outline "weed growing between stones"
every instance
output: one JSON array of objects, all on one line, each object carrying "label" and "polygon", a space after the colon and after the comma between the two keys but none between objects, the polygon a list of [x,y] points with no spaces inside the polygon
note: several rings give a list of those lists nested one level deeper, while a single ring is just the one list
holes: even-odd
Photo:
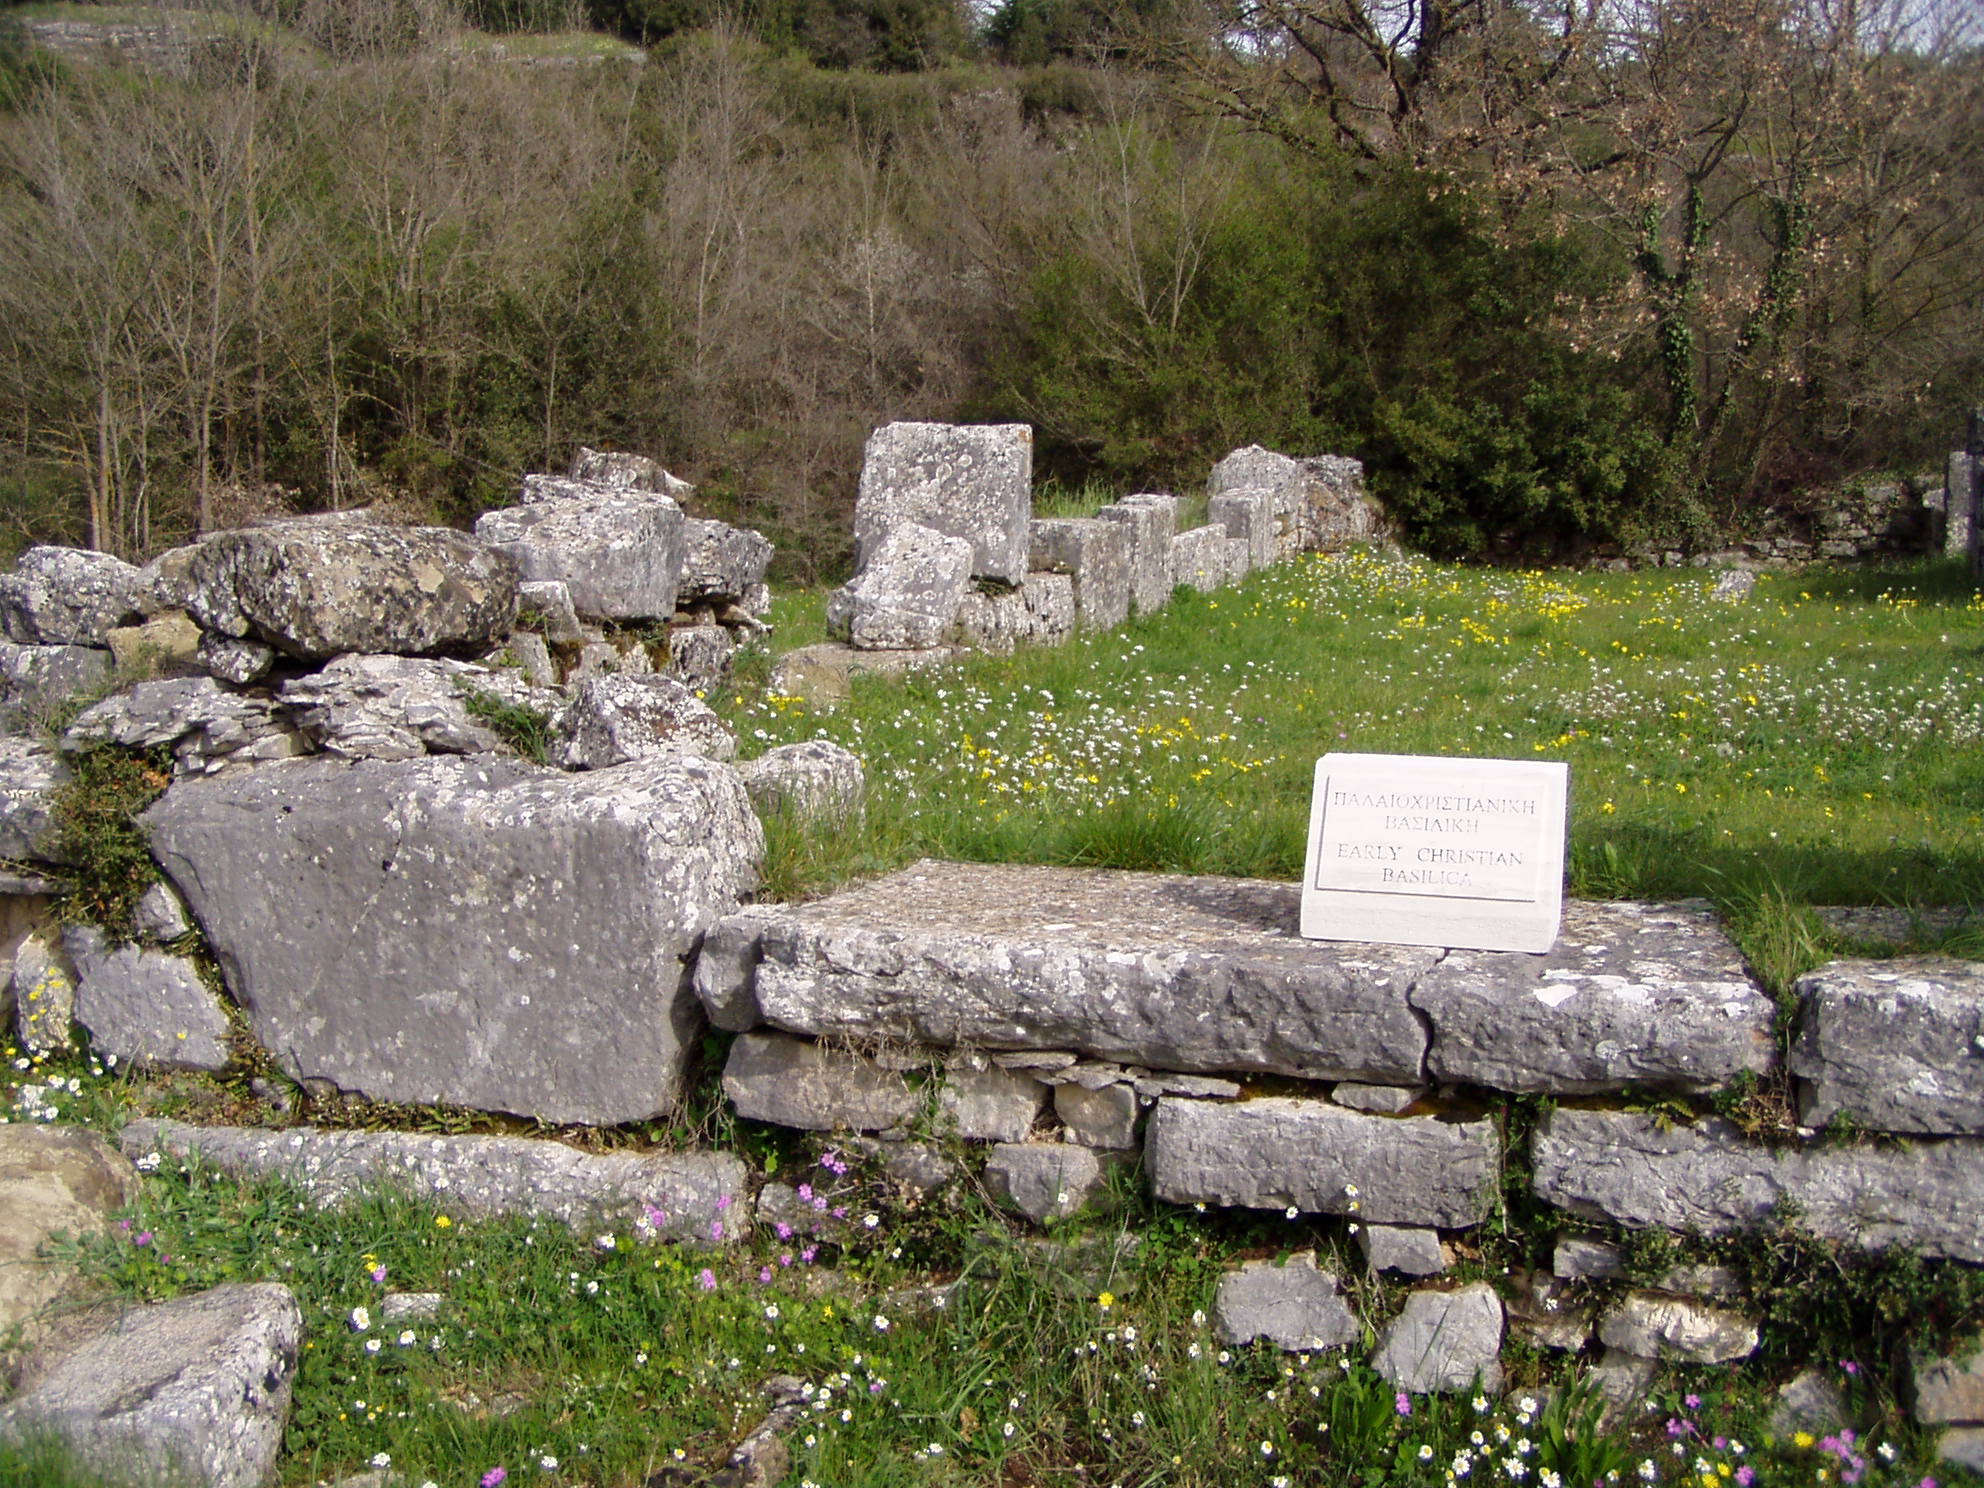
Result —
[{"label": "weed growing between stones", "polygon": [[63,864],[64,891],[57,908],[65,922],[96,924],[115,939],[130,939],[136,902],[161,876],[150,855],[146,834],[135,818],[171,784],[171,754],[163,749],[140,754],[105,745],[69,757],[72,778],[53,792],[49,853]]},{"label": "weed growing between stones", "polygon": [[471,716],[487,725],[520,756],[539,765],[546,764],[550,742],[550,717],[542,711],[505,700],[496,694],[479,688],[470,688],[464,692],[464,705]]}]

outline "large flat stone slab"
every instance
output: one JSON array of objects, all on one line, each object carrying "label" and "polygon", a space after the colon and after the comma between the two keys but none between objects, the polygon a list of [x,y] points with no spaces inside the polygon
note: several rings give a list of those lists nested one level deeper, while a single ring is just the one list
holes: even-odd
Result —
[{"label": "large flat stone slab", "polygon": [[190,903],[256,1036],[297,1079],[322,1079],[378,1100],[451,1103],[563,1122],[614,1124],[670,1109],[700,1021],[683,963],[706,930],[753,885],[763,837],[739,776],[725,764],[672,754],[573,776],[494,756],[344,762],[315,758],[178,784],[144,815],[156,858]]},{"label": "large flat stone slab", "polygon": [[1228,1103],[1165,1097],[1158,1102],[1146,1134],[1145,1168],[1156,1196],[1167,1201],[1350,1215],[1376,1223],[1448,1228],[1476,1225],[1488,1214],[1499,1169],[1499,1141],[1493,1122],[1369,1115],[1317,1100],[1275,1097]]},{"label": "large flat stone slab", "polygon": [[1881,1251],[1898,1245],[1929,1256],[1984,1262],[1984,1141],[1961,1139],[1917,1143],[1906,1149],[1822,1146],[1776,1150],[1747,1140],[1732,1124],[1715,1117],[1668,1127],[1648,1113],[1557,1109],[1544,1118],[1532,1146],[1533,1183],[1540,1199],[1575,1213],[1627,1225],[1722,1234],[1756,1228],[1787,1207],[1801,1227],[1820,1237]]},{"label": "large flat stone slab", "polygon": [[1420,1079],[1426,1032],[1407,1003],[1406,990],[1437,958],[1438,951],[1375,945],[1316,944],[1300,939],[1298,886],[1246,880],[925,861],[889,877],[808,905],[748,907],[717,925],[697,966],[697,989],[718,1026],[741,1030],[762,1022],[799,1034],[1001,1050],[1069,1050],[1166,1070],[1255,1072],[1412,1085]]},{"label": "large flat stone slab", "polygon": [[1840,1114],[1877,1131],[1984,1136],[1984,964],[1941,957],[1913,957],[1886,961],[1835,961],[1800,979],[1795,988],[1802,1004],[1799,1036],[1791,1051],[1790,1068],[1800,1083],[1800,1116],[1809,1125],[1822,1126]]},{"label": "large flat stone slab", "polygon": [[1705,904],[1566,903],[1555,947],[1545,954],[1452,950],[1415,982],[1410,1003],[1430,1019],[1433,1030],[1427,1070],[1433,1077],[1522,1093],[1584,1094],[1638,1087],[1701,1093],[1723,1088],[1743,1071],[1766,1073],[1774,1060],[1773,1003],[1750,979],[1738,950]]},{"label": "large flat stone slab", "polygon": [[336,1207],[382,1191],[414,1195],[463,1220],[532,1215],[575,1226],[642,1222],[664,1238],[701,1243],[740,1238],[750,1175],[743,1160],[723,1153],[588,1153],[552,1140],[497,1136],[446,1136],[404,1132],[203,1126],[148,1118],[127,1123],[118,1137],[123,1152],[134,1159],[155,1152],[185,1159],[194,1155],[236,1176],[281,1178],[294,1184],[322,1208]]}]

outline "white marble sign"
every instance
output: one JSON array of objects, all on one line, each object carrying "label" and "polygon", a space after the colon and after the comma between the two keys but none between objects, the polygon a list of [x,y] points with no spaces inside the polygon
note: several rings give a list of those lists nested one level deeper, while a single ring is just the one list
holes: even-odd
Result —
[{"label": "white marble sign", "polygon": [[1300,924],[1303,937],[1460,948],[1544,952],[1557,936],[1563,892],[1568,765],[1556,762],[1336,753],[1317,761]]}]

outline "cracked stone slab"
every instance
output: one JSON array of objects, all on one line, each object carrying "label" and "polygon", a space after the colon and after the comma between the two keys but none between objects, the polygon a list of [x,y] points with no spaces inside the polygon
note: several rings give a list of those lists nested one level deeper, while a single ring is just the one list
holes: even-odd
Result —
[{"label": "cracked stone slab", "polygon": [[1312,942],[1298,936],[1300,887],[1259,881],[926,860],[890,877],[801,906],[749,906],[713,929],[697,969],[697,990],[720,1028],[752,1015],[792,1033],[987,1050],[1063,1050],[1181,1073],[1257,1072],[1399,1084],[1418,1083],[1426,1036],[1405,991],[1441,954],[1421,948]]},{"label": "cracked stone slab", "polygon": [[1698,1364],[1728,1363],[1749,1357],[1759,1345],[1758,1322],[1726,1309],[1646,1292],[1632,1292],[1600,1320],[1599,1336],[1604,1345],[1639,1357]]},{"label": "cracked stone slab", "polygon": [[1284,1264],[1269,1260],[1251,1260],[1220,1277],[1211,1316],[1220,1342],[1236,1347],[1264,1338],[1285,1352],[1312,1351],[1342,1346],[1358,1341],[1362,1326],[1341,1293],[1336,1275],[1318,1268],[1313,1250],[1290,1255]]},{"label": "cracked stone slab", "polygon": [[1739,951],[1706,905],[1567,902],[1555,947],[1543,955],[1468,950],[1451,952],[1415,982],[1410,1001],[1433,1025],[1427,1070],[1436,1078],[1521,1093],[1586,1094],[1636,1087],[1700,1093],[1723,1089],[1742,1072],[1768,1073],[1774,1059],[1773,1002],[1748,976]]},{"label": "cracked stone slab", "polygon": [[1848,1115],[1862,1126],[1883,1131],[1972,1136],[1984,1134],[1984,964],[1943,957],[1927,956],[1880,961],[1836,960],[1799,979],[1795,987],[1802,1004],[1799,1034],[1791,1052],[1790,1068],[1799,1081],[1799,1115],[1806,1125],[1822,1126],[1837,1115]]},{"label": "cracked stone slab", "polygon": [[1824,1146],[1775,1150],[1745,1138],[1734,1125],[1717,1117],[1665,1128],[1650,1114],[1558,1108],[1542,1121],[1532,1147],[1533,1187],[1543,1201],[1573,1213],[1638,1228],[1652,1226],[1717,1235],[1756,1228],[1784,1206],[1794,1206],[1800,1226],[1821,1238],[1878,1250],[1901,1246],[1929,1256],[1984,1262],[1984,1141],[1957,1138],[1913,1143],[1908,1149]]},{"label": "cracked stone slab", "polygon": [[1455,1122],[1429,1116],[1397,1118],[1363,1114],[1324,1101],[1274,1097],[1231,1103],[1164,1098],[1157,1103],[1146,1132],[1145,1166],[1155,1196],[1166,1201],[1350,1215],[1371,1223],[1459,1229],[1480,1223],[1489,1212],[1499,1167],[1499,1139],[1492,1121]]},{"label": "cracked stone slab", "polygon": [[407,1132],[202,1126],[147,1117],[127,1124],[119,1134],[120,1149],[133,1159],[156,1152],[184,1159],[195,1155],[235,1176],[283,1178],[323,1208],[337,1207],[382,1191],[412,1194],[463,1220],[519,1215],[548,1218],[575,1227],[640,1222],[662,1238],[700,1243],[741,1238],[750,1172],[742,1159],[719,1153],[587,1153],[552,1140],[499,1136],[441,1136]]},{"label": "cracked stone slab", "polygon": [[1388,1326],[1371,1361],[1373,1369],[1401,1390],[1413,1393],[1458,1393],[1478,1387],[1492,1396],[1500,1391],[1502,1376],[1499,1354],[1504,1320],[1501,1300],[1487,1283],[1477,1282],[1450,1292],[1420,1290],[1410,1294],[1399,1317]]}]

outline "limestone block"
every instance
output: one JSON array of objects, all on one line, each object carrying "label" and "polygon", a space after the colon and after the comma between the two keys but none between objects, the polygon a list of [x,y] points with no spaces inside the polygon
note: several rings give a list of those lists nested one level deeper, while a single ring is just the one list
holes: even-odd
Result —
[{"label": "limestone block", "polygon": [[1362,465],[1356,460],[1329,455],[1298,459],[1251,446],[1232,452],[1214,467],[1207,486],[1209,500],[1235,491],[1265,491],[1271,498],[1276,530],[1276,557],[1285,557],[1298,551],[1336,551],[1351,543],[1369,539],[1377,529],[1376,514],[1365,492]]},{"label": "limestone block", "polygon": [[1978,457],[1965,451],[1952,451],[1948,457],[1945,493],[1945,556],[1967,558],[1971,550],[1971,531],[1976,518],[1976,493],[1978,486]]},{"label": "limestone block", "polygon": [[1204,526],[1176,535],[1172,545],[1172,585],[1186,585],[1202,593],[1212,592],[1228,583],[1227,533],[1221,526]]},{"label": "limestone block", "polygon": [[63,932],[63,944],[76,970],[75,1019],[90,1031],[92,1051],[140,1069],[218,1071],[230,1064],[227,1015],[191,960],[153,948],[113,944],[95,927],[72,925]]},{"label": "limestone block", "polygon": [[1430,1117],[1389,1118],[1354,1112],[1320,1101],[1270,1096],[1231,1104],[1163,1098],[1156,1105],[1146,1134],[1145,1166],[1154,1194],[1162,1200],[1358,1216],[1363,1222],[1460,1229],[1479,1223],[1489,1212],[1499,1160],[1497,1136],[1492,1121],[1449,1122]]},{"label": "limestone block", "polygon": [[1019,588],[992,595],[975,590],[966,592],[957,611],[958,638],[967,645],[995,654],[1009,654],[1017,645],[1056,645],[1065,642],[1073,632],[1076,614],[1071,576],[1045,572],[1030,572]]},{"label": "limestone block", "polygon": [[1724,572],[1718,576],[1710,592],[1710,599],[1731,604],[1740,604],[1749,599],[1756,585],[1756,575],[1748,570],[1732,569]]},{"label": "limestone block", "polygon": [[1048,1093],[1047,1087],[1030,1075],[999,1068],[981,1054],[967,1054],[952,1059],[938,1093],[939,1108],[951,1117],[958,1135],[966,1139],[1013,1143],[1025,1141],[1043,1110]]},{"label": "limestone block", "polygon": [[260,680],[272,669],[277,653],[273,647],[258,641],[228,637],[202,630],[194,655],[194,664],[216,678],[240,686]]},{"label": "limestone block", "polygon": [[539,501],[486,513],[476,520],[476,536],[515,560],[522,581],[562,581],[567,587],[577,614],[584,619],[624,621],[664,618],[674,612],[683,564],[685,519],[679,506],[666,496],[640,493],[593,492],[583,496]]},{"label": "limestone block", "polygon": [[1235,1348],[1263,1338],[1285,1352],[1313,1351],[1352,1344],[1361,1337],[1361,1324],[1339,1291],[1338,1277],[1318,1268],[1312,1250],[1294,1254],[1281,1263],[1270,1260],[1248,1261],[1220,1278],[1211,1315],[1219,1341]]},{"label": "limestone block", "polygon": [[1636,1087],[1701,1092],[1724,1088],[1744,1070],[1762,1074],[1773,1065],[1775,1006],[1749,978],[1740,954],[1705,904],[1655,904],[1566,902],[1556,946],[1546,954],[1453,950],[1414,984],[1411,1001],[1433,1024],[1428,1072],[1440,1079],[1473,1083],[1504,1091],[1582,1094]]},{"label": "limestone block", "polygon": [[0,730],[16,733],[35,726],[58,705],[78,695],[98,692],[110,682],[113,658],[108,650],[79,646],[20,645],[0,641]]},{"label": "limestone block", "polygon": [[510,630],[517,611],[519,575],[515,560],[473,537],[449,529],[392,527],[369,523],[320,523],[298,520],[214,535],[201,543],[186,562],[184,606],[206,629],[232,638],[259,640],[298,660],[322,660],[344,653],[418,655],[482,653]]},{"label": "limestone block", "polygon": [[762,583],[774,552],[772,543],[756,530],[738,528],[717,520],[690,518],[684,524],[681,579],[677,591],[678,606],[700,601],[741,601]]},{"label": "limestone block", "polygon": [[38,545],[23,551],[11,573],[0,577],[0,623],[8,640],[23,645],[108,647],[110,630],[139,614],[140,595],[144,586],[140,570],[114,556],[92,550]]},{"label": "limestone block", "polygon": [[541,630],[546,640],[563,644],[579,644],[587,638],[574,605],[570,586],[562,580],[525,580],[520,585],[519,624],[527,623]]},{"label": "limestone block", "polygon": [[152,885],[142,894],[134,911],[134,928],[141,938],[160,944],[170,943],[190,932],[193,926],[183,899],[171,885],[162,881]]},{"label": "limestone block", "polygon": [[1592,1329],[1591,1309],[1576,1298],[1569,1284],[1553,1276],[1517,1273],[1506,1306],[1506,1321],[1512,1335],[1536,1347],[1571,1353],[1579,1353],[1590,1340]]},{"label": "limestone block", "polygon": [[1918,1352],[1910,1361],[1915,1420],[1928,1424],[1984,1423],[1984,1353],[1972,1347],[1957,1349],[1950,1357]]},{"label": "limestone block", "polygon": [[609,675],[585,679],[572,688],[571,700],[555,721],[552,755],[557,763],[569,770],[599,770],[633,761],[675,754],[698,755],[708,759],[726,761],[735,757],[736,739],[718,715],[682,684],[664,676]]},{"label": "limestone block", "polygon": [[1165,495],[1143,492],[1103,508],[1097,519],[1120,526],[1126,534],[1132,607],[1137,614],[1152,614],[1168,602],[1173,586],[1171,551],[1176,523],[1176,498]]},{"label": "limestone block", "polygon": [[1801,1004],[1799,1033],[1791,1051],[1790,1068],[1799,1081],[1799,1115],[1806,1125],[1823,1126],[1838,1114],[1874,1130],[1931,1134],[1984,1135],[1984,965],[1943,957],[1915,957],[1880,961],[1834,961],[1799,979],[1795,988]]},{"label": "limestone block", "polygon": [[261,1488],[274,1479],[303,1332],[302,1312],[289,1288],[278,1283],[231,1284],[125,1311],[107,1330],[64,1352],[39,1379],[0,1411],[0,1437],[50,1436],[62,1442],[79,1462],[118,1488],[150,1488],[160,1482],[194,1481],[215,1488]]},{"label": "limestone block", "polygon": [[1355,1081],[1342,1081],[1335,1085],[1329,1095],[1333,1102],[1353,1109],[1382,1114],[1401,1114],[1426,1093],[1424,1087],[1374,1085]]},{"label": "limestone block", "polygon": [[1619,1413],[1636,1406],[1650,1395],[1660,1376],[1661,1370],[1658,1361],[1607,1348],[1588,1376],[1592,1388],[1612,1407],[1613,1419]]},{"label": "limestone block", "polygon": [[618,1124],[670,1109],[700,1024],[682,960],[755,883],[763,837],[740,780],[728,766],[692,756],[667,755],[571,776],[486,754],[393,762],[310,759],[174,785],[142,818],[161,866],[189,900],[257,1037],[297,1079],[324,1079],[379,1100],[452,1103],[563,1122]]},{"label": "limestone block", "polygon": [[1938,1461],[1959,1465],[1976,1474],[1984,1474],[1984,1427],[1957,1427],[1945,1431],[1937,1443]]},{"label": "limestone block", "polygon": [[455,1218],[542,1217],[576,1228],[603,1225],[649,1225],[659,1238],[700,1244],[731,1243],[748,1235],[743,1202],[749,1192],[749,1170],[741,1159],[724,1153],[587,1153],[555,1140],[505,1136],[447,1136],[391,1131],[205,1127],[149,1118],[128,1123],[119,1135],[120,1149],[134,1159],[154,1153],[201,1160],[236,1176],[284,1178],[323,1209],[350,1205],[380,1191],[403,1193],[435,1205]]},{"label": "limestone block", "polygon": [[1093,518],[1037,519],[1030,523],[1029,562],[1033,570],[1069,575],[1077,624],[1086,631],[1107,630],[1123,623],[1128,617],[1132,597],[1129,534],[1123,526]]},{"label": "limestone block", "polygon": [[15,951],[11,983],[13,996],[16,1035],[23,1053],[30,1056],[56,1054],[71,1047],[77,978],[54,930],[36,930],[23,937]]},{"label": "limestone block", "polygon": [[16,1121],[0,1125],[0,1335],[26,1321],[56,1298],[74,1277],[69,1268],[45,1260],[41,1248],[58,1234],[78,1239],[105,1229],[111,1214],[136,1199],[140,1180],[132,1164],[97,1136],[79,1127]]},{"label": "limestone block", "polygon": [[1623,1276],[1626,1271],[1625,1253],[1616,1245],[1573,1237],[1559,1239],[1554,1250],[1552,1270],[1557,1277],[1580,1279],[1602,1279]]},{"label": "limestone block", "polygon": [[1373,1271],[1393,1271],[1403,1275],[1418,1277],[1434,1275],[1445,1270],[1447,1264],[1438,1233],[1429,1229],[1366,1223],[1358,1228],[1356,1239],[1368,1267]]},{"label": "limestone block", "polygon": [[1038,1224],[1069,1218],[1091,1207],[1105,1191],[1111,1167],[1104,1156],[1086,1147],[1065,1143],[997,1144],[988,1155],[984,1175],[986,1186],[996,1200],[1014,1207]]},{"label": "limestone block", "polygon": [[1648,1292],[1632,1292],[1600,1320],[1599,1338],[1609,1347],[1645,1358],[1696,1364],[1721,1364],[1749,1357],[1756,1350],[1760,1337],[1756,1321],[1727,1310]]},{"label": "limestone block", "polygon": [[1274,490],[1258,487],[1228,488],[1209,498],[1207,514],[1210,522],[1219,526],[1227,538],[1244,540],[1247,544],[1250,568],[1265,568],[1277,560],[1279,549]]},{"label": "limestone block", "polygon": [[923,1108],[923,1096],[898,1073],[882,1068],[869,1056],[772,1033],[746,1033],[732,1045],[724,1070],[724,1090],[741,1117],[807,1130],[884,1130],[905,1124]]},{"label": "limestone block", "polygon": [[668,657],[662,674],[698,694],[706,694],[722,686],[732,674],[733,661],[740,644],[734,632],[724,625],[671,626],[668,635]]},{"label": "limestone block", "polygon": [[1632,1226],[1721,1235],[1763,1226],[1785,1201],[1796,1205],[1801,1226],[1821,1238],[1878,1250],[1900,1245],[1929,1256],[1984,1262],[1984,1142],[1966,1139],[1915,1142],[1907,1150],[1821,1146],[1776,1150],[1748,1140],[1731,1124],[1714,1117],[1667,1127],[1647,1113],[1558,1109],[1545,1116],[1532,1145],[1533,1184],[1540,1199],[1571,1212]]},{"label": "limestone block", "polygon": [[54,823],[54,796],[58,788],[72,780],[71,772],[58,754],[37,740],[0,735],[0,859],[52,861],[45,855],[52,850],[46,839]]},{"label": "limestone block", "polygon": [[1066,1129],[1069,1140],[1091,1147],[1110,1149],[1135,1149],[1138,1145],[1139,1102],[1135,1091],[1130,1084],[1112,1083],[1091,1090],[1073,1082],[1054,1086],[1053,1095],[1056,1114]]},{"label": "limestone block", "polygon": [[680,499],[694,492],[694,486],[670,473],[652,458],[628,452],[603,451],[581,446],[573,459],[569,475],[574,480],[611,489],[653,492]]},{"label": "limestone block", "polygon": [[1225,545],[1227,564],[1227,582],[1236,584],[1244,580],[1254,569],[1250,544],[1245,538],[1226,538]]},{"label": "limestone block", "polygon": [[186,612],[174,610],[151,617],[138,624],[115,627],[107,632],[105,641],[118,667],[128,672],[143,670],[184,670],[198,665],[199,646],[204,634]]},{"label": "limestone block", "polygon": [[1024,424],[967,426],[899,421],[875,430],[867,440],[854,517],[857,569],[864,569],[890,534],[909,524],[969,543],[967,575],[1019,585],[1028,570],[1028,523],[1031,506],[1032,429]]},{"label": "limestone block", "polygon": [[829,642],[796,649],[780,657],[773,670],[771,684],[773,692],[801,699],[814,706],[827,707],[848,698],[855,676],[896,676],[941,665],[967,654],[964,648],[945,645],[901,651],[856,650],[845,644]]},{"label": "limestone block", "polygon": [[342,759],[404,760],[427,754],[473,754],[503,751],[510,747],[502,735],[470,711],[470,700],[477,695],[546,716],[559,707],[563,697],[553,690],[532,687],[513,672],[448,659],[346,654],[334,659],[319,671],[284,683],[277,691],[277,699],[315,749]]},{"label": "limestone block", "polygon": [[291,758],[309,748],[267,697],[235,692],[207,676],[141,682],[84,709],[61,737],[61,749],[72,754],[105,743],[129,749],[172,747],[180,774],[208,774],[232,763],[258,763]]},{"label": "limestone block", "polygon": [[783,811],[802,816],[844,817],[860,810],[865,794],[865,770],[858,756],[827,739],[815,739],[775,747],[756,759],[743,762],[737,767],[759,812]]},{"label": "limestone block", "polygon": [[1769,1419],[1770,1431],[1783,1438],[1801,1429],[1816,1435],[1834,1434],[1850,1423],[1843,1394],[1828,1372],[1806,1368],[1779,1389]]},{"label": "limestone block", "polygon": [[1479,1389],[1491,1395],[1499,1392],[1502,1376],[1499,1354],[1503,1324],[1503,1307],[1494,1289],[1485,1283],[1474,1283],[1451,1292],[1416,1291],[1408,1296],[1402,1313],[1386,1329],[1371,1363],[1377,1372],[1401,1390],[1411,1393],[1460,1393]]},{"label": "limestone block", "polygon": [[889,1178],[924,1196],[948,1186],[959,1177],[958,1167],[936,1144],[852,1134],[844,1140],[848,1150],[874,1160]]},{"label": "limestone block", "polygon": [[829,597],[826,620],[829,634],[861,650],[913,650],[939,646],[950,640],[970,584],[971,548],[967,540],[911,523],[894,527],[871,544],[854,579]]}]

